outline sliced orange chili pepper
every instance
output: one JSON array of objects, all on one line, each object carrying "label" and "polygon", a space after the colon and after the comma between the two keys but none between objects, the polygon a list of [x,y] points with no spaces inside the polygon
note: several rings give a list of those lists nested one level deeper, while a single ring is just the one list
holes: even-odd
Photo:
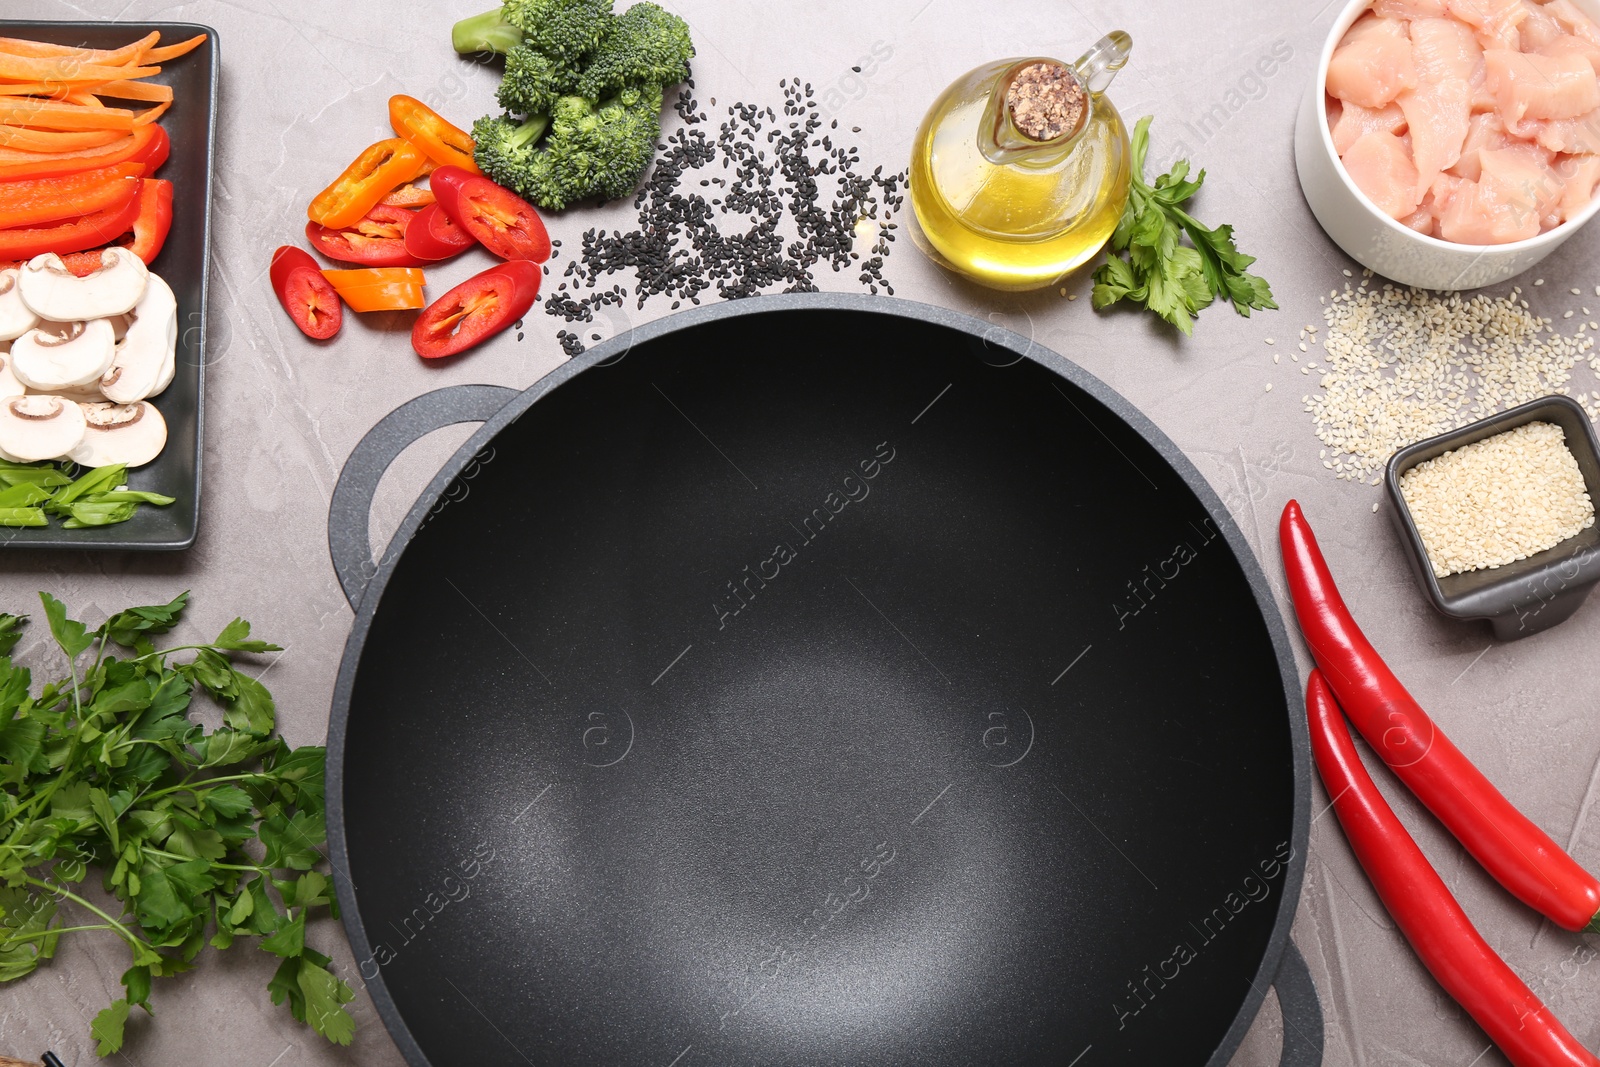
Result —
[{"label": "sliced orange chili pepper", "polygon": [[359,155],[334,182],[315,197],[309,205],[308,216],[312,221],[333,229],[343,229],[354,225],[395,188],[417,176],[425,155],[404,138],[390,138],[370,146]]},{"label": "sliced orange chili pepper", "polygon": [[436,197],[431,189],[409,183],[399,187],[388,194],[380,201],[381,205],[389,207],[410,208],[424,207],[436,202]]},{"label": "sliced orange chili pepper", "polygon": [[423,290],[425,282],[423,270],[415,268],[366,268],[345,270],[323,270],[322,274],[352,311],[363,312],[419,309],[425,305]]},{"label": "sliced orange chili pepper", "polygon": [[389,111],[392,126],[397,134],[415,145],[437,165],[454,165],[475,174],[480,172],[473,158],[475,143],[468,133],[450,123],[422,102],[408,95],[396,95],[390,98]]}]

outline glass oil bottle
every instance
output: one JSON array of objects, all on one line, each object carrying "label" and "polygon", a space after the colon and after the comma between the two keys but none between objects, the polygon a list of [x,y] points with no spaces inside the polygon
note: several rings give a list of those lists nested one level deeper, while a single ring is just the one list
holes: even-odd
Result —
[{"label": "glass oil bottle", "polygon": [[1009,58],[977,67],[949,86],[928,111],[915,138],[909,183],[915,223],[909,230],[916,244],[935,261],[994,289],[1027,290],[1049,285],[1091,259],[1112,234],[1128,198],[1131,165],[1129,137],[1119,114],[1104,93],[1131,52],[1131,37],[1118,30],[1104,37],[1072,64],[1046,58]]}]

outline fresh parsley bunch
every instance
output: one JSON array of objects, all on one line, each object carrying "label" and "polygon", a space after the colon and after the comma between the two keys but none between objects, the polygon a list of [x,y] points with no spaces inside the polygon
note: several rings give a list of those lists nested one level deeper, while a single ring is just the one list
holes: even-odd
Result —
[{"label": "fresh parsley bunch", "polygon": [[[1098,311],[1125,299],[1155,312],[1186,335],[1192,334],[1194,316],[1218,297],[1230,298],[1237,313],[1248,317],[1251,309],[1277,309],[1267,281],[1246,271],[1256,258],[1242,253],[1235,246],[1230,225],[1207,228],[1181,208],[1203,185],[1205,170],[1189,181],[1189,162],[1180,159],[1151,185],[1144,178],[1151,116],[1139,119],[1132,137],[1132,179],[1128,201],[1110,241],[1111,254],[1093,276],[1092,305]],[[1186,233],[1193,246],[1179,243]]]},{"label": "fresh parsley bunch", "polygon": [[[324,748],[291,748],[272,734],[276,708],[266,687],[234,666],[234,654],[279,651],[279,646],[250,638],[250,624],[235,618],[212,643],[155,649],[152,639],[173,629],[187,604],[187,592],[167,604],[126,609],[91,630],[48,594],[40,593],[50,632],[68,660],[68,676],[32,692],[30,671],[10,661],[25,617],[0,613],[0,983],[24,977],[53,955],[61,937],[82,932],[110,933],[128,945],[132,964],[121,979],[126,994],[97,1015],[90,1028],[102,1056],[121,1049],[129,1011],[136,1006],[148,1012],[152,978],[184,973],[207,944],[225,950],[239,937],[260,937],[259,948],[283,959],[269,985],[270,998],[335,1043],[349,1044],[355,1024],[343,1007],[355,994],[329,970],[330,959],[306,945],[306,921],[319,908],[337,913],[328,878],[318,870],[324,825]],[[221,706],[223,726],[210,731],[186,717],[197,690]],[[92,870],[100,875],[100,893],[81,886]]]}]

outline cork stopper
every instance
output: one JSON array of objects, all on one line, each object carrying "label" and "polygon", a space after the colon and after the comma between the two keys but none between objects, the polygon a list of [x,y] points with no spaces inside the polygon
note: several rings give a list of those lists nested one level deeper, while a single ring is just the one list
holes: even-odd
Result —
[{"label": "cork stopper", "polygon": [[1018,131],[1031,140],[1045,142],[1076,131],[1085,116],[1087,98],[1083,86],[1071,70],[1057,63],[1042,61],[1023,67],[1013,78],[1007,92],[1007,105],[1012,122]]}]

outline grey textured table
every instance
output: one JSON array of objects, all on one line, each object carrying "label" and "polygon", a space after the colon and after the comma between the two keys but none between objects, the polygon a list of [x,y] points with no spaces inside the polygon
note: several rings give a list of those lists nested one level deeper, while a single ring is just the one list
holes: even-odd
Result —
[{"label": "grey textured table", "polygon": [[[1081,363],[1145,410],[1190,456],[1223,495],[1282,597],[1274,521],[1285,498],[1298,496],[1315,522],[1354,610],[1413,692],[1507,794],[1590,868],[1600,867],[1600,820],[1587,819],[1600,773],[1600,677],[1588,667],[1600,625],[1600,601],[1551,632],[1511,645],[1492,642],[1486,627],[1448,623],[1425,606],[1384,517],[1371,511],[1380,490],[1332,479],[1299,399],[1311,382],[1288,360],[1275,367],[1263,340],[1320,320],[1317,300],[1352,266],[1323,236],[1298,194],[1290,145],[1294,112],[1338,4],[1315,0],[1268,4],[1199,0],[1120,5],[1103,0],[969,4],[948,0],[763,5],[671,0],[691,22],[701,50],[694,70],[700,97],[779,104],[778,78],[796,74],[837,97],[841,127],[856,125],[866,166],[902,167],[920,114],[945,83],[983,60],[1038,52],[1070,59],[1109,28],[1130,30],[1136,48],[1112,95],[1127,118],[1154,112],[1158,155],[1183,139],[1198,163],[1212,165],[1198,214],[1234,224],[1284,308],[1247,321],[1220,307],[1205,314],[1192,341],[1131,315],[1103,317],[1052,290],[1022,298],[989,294],[948,278],[901,240],[885,271],[901,297],[955,307],[1021,332]],[[562,361],[554,319],[531,315],[523,342],[507,336],[442,370],[414,358],[402,324],[349,316],[337,345],[315,350],[278,309],[264,275],[271,248],[301,239],[305,202],[363,146],[386,134],[386,98],[400,91],[437,102],[463,124],[491,108],[495,74],[449,51],[449,26],[489,0],[199,0],[34,0],[29,17],[194,20],[219,29],[222,61],[204,504],[198,546],[180,555],[7,554],[0,558],[0,607],[35,611],[34,589],[52,590],[85,617],[194,590],[185,633],[210,636],[237,612],[288,648],[265,669],[291,743],[318,743],[350,614],[329,566],[324,530],[328,497],[344,458],[371,423],[406,399],[443,384],[485,382],[525,387]],[[1326,1010],[1329,1067],[1505,1063],[1425,972],[1396,932],[1330,818],[1317,820],[1295,928]],[[402,1062],[364,996],[353,1005],[360,1031],[350,1050],[331,1047],[265,999],[273,959],[248,949],[210,956],[190,977],[157,983],[155,1025],[136,1024],[123,1060],[134,1067],[396,1065]],[[1600,969],[1582,940],[1544,924],[1498,889],[1388,776],[1384,788],[1489,941],[1591,1048],[1600,1045]],[[70,1065],[95,1061],[87,1021],[117,992],[121,946],[68,939],[54,963],[0,994],[0,1054],[35,1056],[51,1047]],[[429,476],[470,429],[457,426],[411,448],[388,475],[373,512],[374,540],[385,541]],[[1581,235],[1542,266],[1550,312],[1564,308],[1567,287],[1600,284],[1594,234]],[[1276,1064],[1281,1024],[1271,996],[1234,1063]],[[571,255],[584,228],[629,225],[631,209],[616,205],[551,220]],[[348,963],[349,952],[335,922],[315,927],[310,940]],[[481,267],[470,257],[436,272],[448,285]],[[891,54],[864,78],[851,72],[876,45]],[[665,313],[667,301],[653,301],[633,321]],[[847,275],[822,274],[822,286],[848,288]],[[43,656],[36,630],[20,654]],[[1581,365],[1573,388],[1595,387]],[[1327,806],[1319,782],[1313,812]]]}]

